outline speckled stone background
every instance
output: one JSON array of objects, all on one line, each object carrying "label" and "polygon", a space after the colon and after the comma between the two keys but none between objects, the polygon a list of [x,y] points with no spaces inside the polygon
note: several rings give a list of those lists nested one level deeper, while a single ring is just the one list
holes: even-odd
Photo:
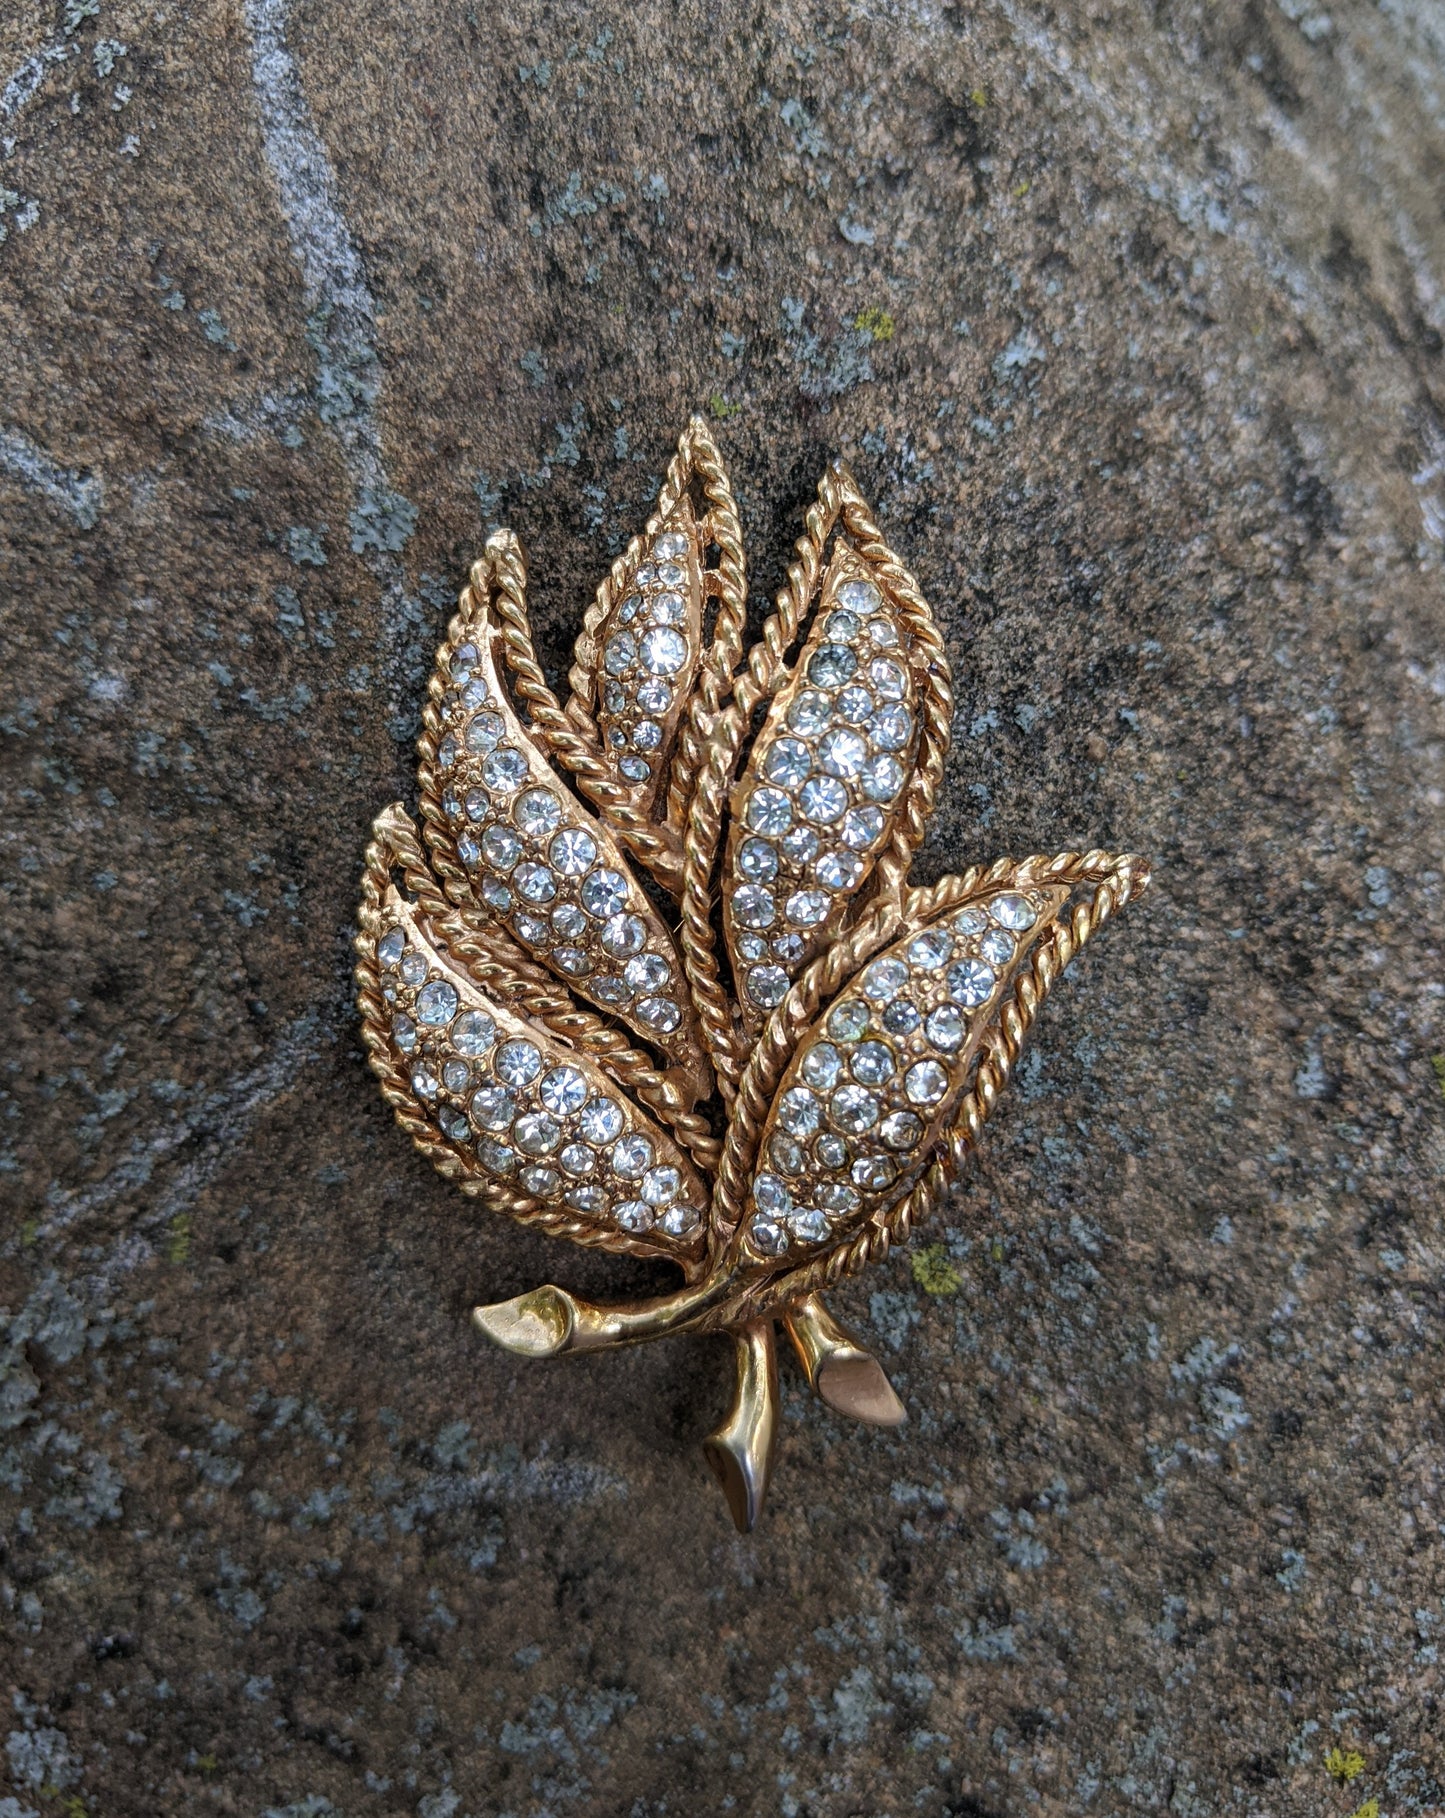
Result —
[{"label": "speckled stone background", "polygon": [[[1445,21],[1430,0],[585,6],[534,0],[7,0],[0,27],[0,497],[3,530],[4,1235],[0,1269],[0,1814],[7,1818],[660,1815],[1425,1814],[1445,1807],[1442,810],[1445,806]],[[467,1307],[553,1275],[604,1294],[645,1277],[481,1219],[410,1153],[363,1068],[349,996],[349,917],[369,817],[409,788],[420,685],[454,593],[489,524],[510,522],[530,549],[538,635],[555,670],[603,564],[644,516],[674,436],[692,407],[711,412],[741,496],[761,611],[824,460],[845,454],[938,607],[960,692],[949,788],[917,875],[995,854],[1107,843],[1153,855],[1158,888],[1076,966],[946,1223],[839,1299],[886,1357],[912,1418],[888,1436],[839,1423],[789,1378],[779,1470],[765,1527],[736,1538],[697,1450],[729,1389],[723,1346],[687,1339],[581,1365],[522,1365],[470,1335]]]}]

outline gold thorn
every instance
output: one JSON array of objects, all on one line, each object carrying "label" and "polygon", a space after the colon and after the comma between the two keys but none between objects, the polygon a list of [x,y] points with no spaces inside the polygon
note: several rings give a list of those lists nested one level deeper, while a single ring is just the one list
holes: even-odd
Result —
[{"label": "gold thorn", "polygon": [[828,1312],[819,1295],[812,1294],[792,1304],[784,1312],[785,1324],[811,1387],[827,1405],[844,1414],[878,1427],[897,1427],[907,1420],[906,1410],[876,1358]]},{"label": "gold thorn", "polygon": [[776,1346],[772,1321],[767,1319],[732,1330],[737,1374],[734,1401],[723,1424],[705,1440],[703,1449],[708,1462],[722,1488],[738,1532],[750,1533],[760,1519],[767,1491],[777,1437],[779,1396]]}]

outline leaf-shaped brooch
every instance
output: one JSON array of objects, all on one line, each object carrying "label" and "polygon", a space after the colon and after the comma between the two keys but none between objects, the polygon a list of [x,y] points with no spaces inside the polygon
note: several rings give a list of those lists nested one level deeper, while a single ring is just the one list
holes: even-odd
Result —
[{"label": "leaf-shaped brooch", "polygon": [[746,581],[739,522],[729,481],[706,425],[694,418],[681,438],[653,516],[604,578],[576,644],[566,707],[553,695],[530,641],[523,553],[511,532],[495,533],[473,569],[430,681],[420,745],[419,826],[398,803],[376,820],[362,887],[357,978],[366,1049],[398,1121],[437,1170],[494,1210],[573,1242],[677,1263],[684,1285],[656,1300],[597,1306],[551,1284],[473,1313],[478,1329],[508,1350],[537,1358],[639,1342],[682,1331],[728,1333],[738,1365],[733,1408],[704,1446],[740,1529],[754,1526],[765,1495],[778,1414],[775,1322],[781,1319],[811,1385],[832,1408],[881,1425],[905,1415],[877,1360],[827,1312],[823,1292],[899,1244],[943,1196],[976,1144],[1042,1001],[1078,950],[1150,881],[1142,859],[1096,851],[978,865],[921,889],[906,880],[943,780],[952,708],[949,665],[929,608],[844,468],[825,473],[771,617],[745,650]]}]

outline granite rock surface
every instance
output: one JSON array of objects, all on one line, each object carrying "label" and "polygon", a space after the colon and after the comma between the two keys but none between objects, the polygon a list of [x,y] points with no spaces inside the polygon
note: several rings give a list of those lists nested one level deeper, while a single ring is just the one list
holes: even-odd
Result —
[{"label": "granite rock surface", "polygon": [[[1424,0],[1094,0],[1088,4],[387,4],[325,0],[10,0],[0,15],[0,452],[5,1050],[0,1305],[0,1813],[5,1818],[391,1818],[1136,1814],[1399,1818],[1444,1808],[1445,920],[1445,26]],[[413,1155],[365,1072],[350,997],[350,918],[369,818],[411,791],[420,688],[455,593],[489,526],[508,522],[528,547],[538,639],[555,675],[603,567],[645,516],[675,434],[693,408],[711,415],[740,495],[760,616],[824,462],[844,455],[936,605],[959,688],[949,785],[916,875],[1002,854],[1104,845],[1152,855],[1157,888],[1077,963],[945,1219],[837,1299],[886,1359],[912,1418],[888,1435],[840,1424],[789,1377],[779,1470],[764,1527],[737,1538],[697,1451],[729,1393],[724,1346],[686,1339],[581,1364],[527,1365],[479,1345],[466,1310],[553,1276],[605,1296],[650,1278],[482,1218]]]}]

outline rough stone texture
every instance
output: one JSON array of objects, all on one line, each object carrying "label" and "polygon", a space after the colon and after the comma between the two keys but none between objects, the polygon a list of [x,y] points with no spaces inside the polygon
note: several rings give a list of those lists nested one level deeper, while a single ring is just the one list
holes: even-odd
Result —
[{"label": "rough stone texture", "polygon": [[[1445,478],[1445,28],[1428,0],[1031,6],[386,4],[364,0],[10,0],[0,21],[0,507],[3,511],[7,1225],[0,1260],[0,1634],[9,1818],[22,1814],[815,1814],[1407,1814],[1441,1810],[1442,1564],[1442,813]],[[766,1527],[736,1539],[697,1452],[728,1391],[722,1346],[687,1339],[578,1366],[523,1366],[472,1339],[466,1308],[553,1275],[605,1295],[646,1277],[483,1220],[411,1155],[363,1069],[349,997],[349,919],[368,819],[410,784],[419,686],[453,594],[489,522],[512,523],[531,552],[538,633],[555,668],[604,562],[644,514],[675,433],[695,405],[716,416],[766,597],[825,458],[846,454],[937,605],[960,683],[950,786],[918,875],[984,856],[1102,842],[1154,855],[1158,890],[1077,965],[945,1226],[838,1298],[877,1337],[913,1416],[895,1436],[843,1427],[791,1386]]]}]

